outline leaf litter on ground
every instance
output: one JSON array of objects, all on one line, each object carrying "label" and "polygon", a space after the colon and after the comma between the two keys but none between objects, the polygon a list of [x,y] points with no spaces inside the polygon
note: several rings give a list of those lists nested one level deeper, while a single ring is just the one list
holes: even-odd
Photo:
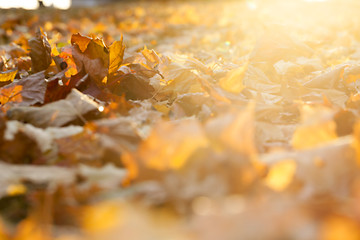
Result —
[{"label": "leaf litter on ground", "polygon": [[338,239],[351,240],[360,238],[359,204],[360,198],[360,142],[359,53],[360,41],[357,9],[360,5],[353,0],[316,2],[272,0],[253,1],[143,2],[113,4],[94,8],[78,8],[62,11],[51,9],[28,11],[16,9],[4,10],[0,22],[0,239],[184,239],[318,239],[325,240]]}]

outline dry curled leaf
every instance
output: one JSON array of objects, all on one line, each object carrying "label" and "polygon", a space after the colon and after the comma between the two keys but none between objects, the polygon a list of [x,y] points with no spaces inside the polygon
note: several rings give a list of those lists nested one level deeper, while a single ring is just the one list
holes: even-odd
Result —
[{"label": "dry curled leaf", "polygon": [[32,63],[32,71],[36,73],[47,69],[50,65],[52,60],[51,55],[51,47],[48,41],[47,37],[41,29],[38,29],[35,37],[29,40],[30,54],[31,59]]},{"label": "dry curled leaf", "polygon": [[37,127],[51,127],[49,126],[58,127],[63,126],[73,121],[84,122],[86,114],[93,111],[98,111],[99,105],[97,104],[88,97],[77,90],[73,89],[70,93],[65,99],[61,100],[51,103],[45,105],[41,107],[14,107],[10,109],[7,113],[8,118],[13,120],[17,120],[29,123]]}]

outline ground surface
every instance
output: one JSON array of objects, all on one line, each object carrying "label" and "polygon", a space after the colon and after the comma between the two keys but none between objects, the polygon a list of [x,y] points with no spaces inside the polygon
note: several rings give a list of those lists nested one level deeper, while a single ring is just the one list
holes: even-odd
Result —
[{"label": "ground surface", "polygon": [[36,11],[8,10],[0,14],[0,222],[0,239],[187,239],[191,240],[246,239],[335,239],[360,239],[360,177],[358,164],[360,160],[360,100],[358,87],[360,76],[360,22],[357,1],[330,1],[318,3],[299,1],[264,1],[200,2],[138,2],[63,11],[44,9]]}]

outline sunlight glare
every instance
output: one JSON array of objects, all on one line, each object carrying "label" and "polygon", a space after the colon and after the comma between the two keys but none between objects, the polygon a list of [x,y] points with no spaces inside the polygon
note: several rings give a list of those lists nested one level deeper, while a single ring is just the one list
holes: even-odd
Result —
[{"label": "sunlight glare", "polygon": [[[10,0],[12,1],[6,0],[0,0],[0,8],[8,9],[11,8],[17,8],[32,9],[36,9],[40,6],[37,0],[29,0],[25,1],[21,0]],[[46,7],[50,7],[52,4],[55,8],[64,9],[69,9],[71,5],[71,0],[43,0],[43,2]]]},{"label": "sunlight glare", "polygon": [[254,1],[250,0],[248,0],[246,3],[248,8],[251,10],[256,10],[257,9],[257,5]]},{"label": "sunlight glare", "polygon": [[19,8],[30,9],[34,9],[38,8],[39,5],[37,0],[29,0],[25,1],[19,0],[11,0],[13,1],[5,0],[0,0],[0,8],[8,9],[11,8]]},{"label": "sunlight glare", "polygon": [[66,9],[70,8],[71,4],[71,0],[54,0],[52,1],[54,6],[55,7],[61,9]]}]

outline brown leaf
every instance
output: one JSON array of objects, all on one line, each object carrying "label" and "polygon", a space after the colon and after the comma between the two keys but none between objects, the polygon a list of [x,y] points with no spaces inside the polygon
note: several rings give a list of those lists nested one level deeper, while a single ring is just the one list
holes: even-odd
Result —
[{"label": "brown leaf", "polygon": [[43,104],[44,103],[45,93],[47,86],[45,79],[44,71],[43,71],[36,73],[24,78],[20,80],[7,85],[6,86],[2,88],[5,92],[5,89],[11,89],[15,87],[21,87],[21,95],[22,99],[23,100],[19,101],[18,105],[24,106],[28,106],[33,105],[39,103],[39,104]]},{"label": "brown leaf", "polygon": [[104,147],[117,151],[121,152],[125,151],[133,151],[137,149],[139,142],[140,144],[141,139],[137,130],[137,126],[134,120],[130,117],[118,117],[120,118],[107,119],[103,119],[95,121],[91,123],[93,131],[98,135]]},{"label": "brown leaf", "polygon": [[84,72],[80,72],[75,75],[72,75],[69,80],[65,76],[65,74],[66,70],[63,70],[54,76],[48,79],[47,84],[47,86],[45,94],[45,103],[47,103],[63,99],[70,93],[72,89],[78,87],[83,84],[85,84],[88,80],[88,74],[84,74]]},{"label": "brown leaf", "polygon": [[[74,59],[78,69],[80,72],[83,68],[95,82],[99,86],[104,86],[103,80],[106,75],[107,77],[109,66],[109,50],[101,39],[97,38],[90,38],[90,41],[88,42],[89,38],[81,35],[77,33],[72,41],[73,46],[74,45],[72,53]],[[83,53],[81,49],[85,50]]]},{"label": "brown leaf", "polygon": [[61,100],[51,103],[45,105],[41,107],[14,107],[10,109],[7,113],[8,117],[13,120],[17,120],[25,122],[30,123],[35,126],[40,127],[47,127],[52,126],[56,127],[63,126],[71,122],[76,121],[81,122],[85,121],[84,115],[90,112],[94,111],[98,111],[98,104],[93,101],[88,97],[77,90],[73,89],[70,93],[65,99]]},{"label": "brown leaf", "polygon": [[0,119],[0,130],[1,134],[0,143],[0,159],[7,162],[14,163],[28,164],[33,163],[42,163],[42,156],[41,151],[36,142],[33,138],[29,136],[22,130],[18,131],[15,130],[15,134],[9,134],[12,130],[4,120],[5,119]]},{"label": "brown leaf", "polygon": [[113,94],[121,95],[125,95],[126,99],[138,100],[142,100],[147,99],[153,96],[154,92],[154,88],[149,84],[149,80],[145,77],[138,74],[134,74],[130,73],[131,74],[119,74],[113,77],[108,81],[111,82],[107,86]]},{"label": "brown leaf", "polygon": [[47,69],[50,65],[52,60],[51,55],[51,47],[48,41],[47,36],[43,33],[41,29],[38,29],[35,37],[29,40],[30,51],[30,55],[32,63],[32,71],[36,73]]}]

